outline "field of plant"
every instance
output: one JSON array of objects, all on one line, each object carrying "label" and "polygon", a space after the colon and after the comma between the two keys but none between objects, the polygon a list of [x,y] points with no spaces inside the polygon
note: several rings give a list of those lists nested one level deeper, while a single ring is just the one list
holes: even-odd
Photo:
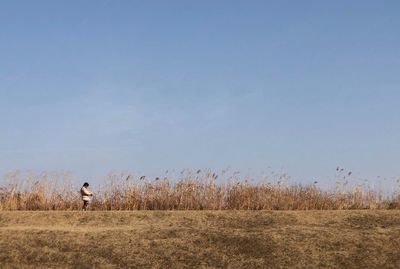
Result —
[{"label": "field of plant", "polygon": [[[363,183],[352,181],[349,177],[351,173],[338,168],[335,187],[327,190],[319,187],[318,182],[307,185],[287,184],[285,174],[277,174],[268,179],[253,181],[247,178],[243,178],[237,173],[227,174],[223,172],[219,175],[209,170],[192,172],[188,171],[180,173],[178,177],[168,177],[168,173],[163,177],[147,178],[146,176],[118,173],[108,175],[102,185],[90,186],[95,195],[90,207],[91,210],[333,210],[356,209],[400,209],[400,196],[394,188],[392,193],[384,195],[381,190],[374,189]],[[15,172],[7,175],[4,183],[0,188],[0,210],[77,210],[81,208],[81,201],[79,192],[80,186],[72,183],[71,176],[67,173],[62,174],[52,173],[31,174]]]},{"label": "field of plant", "polygon": [[373,269],[400,268],[400,210],[356,210],[314,211],[252,211],[248,210],[220,211],[206,211],[49,211],[0,211],[0,268],[148,268],[252,268],[348,268]]},{"label": "field of plant", "polygon": [[73,184],[72,176],[67,173],[44,173],[38,174],[14,172],[7,175],[0,189],[0,268],[400,268],[400,197],[394,188],[391,195],[371,188],[366,184],[359,184],[349,177],[351,173],[338,169],[334,187],[325,191],[317,182],[307,185],[288,184],[286,174],[277,174],[268,179],[253,181],[236,173],[218,175],[210,171],[183,172],[177,177],[172,175],[152,178],[126,173],[109,174],[100,185],[91,184],[90,189],[95,193],[89,212],[78,211],[82,206],[78,184]]}]

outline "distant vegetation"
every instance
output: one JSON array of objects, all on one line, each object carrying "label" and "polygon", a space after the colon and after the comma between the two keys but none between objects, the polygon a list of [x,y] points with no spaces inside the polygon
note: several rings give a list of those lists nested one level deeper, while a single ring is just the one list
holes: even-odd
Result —
[{"label": "distant vegetation", "polygon": [[[337,173],[336,186],[331,190],[324,190],[319,187],[318,182],[307,185],[297,185],[287,184],[285,174],[275,175],[275,179],[272,183],[265,180],[254,182],[241,177],[239,173],[233,173],[219,180],[217,175],[209,170],[192,172],[188,171],[181,173],[179,178],[169,178],[167,172],[165,177],[149,178],[142,176],[135,176],[128,174],[110,174],[101,187],[91,186],[91,190],[96,193],[90,206],[90,210],[331,210],[354,209],[400,209],[400,195],[395,191],[390,195],[383,195],[382,192],[354,182],[349,183],[351,173],[338,168]],[[5,183],[0,188],[0,210],[79,210],[82,205],[79,193],[80,186],[73,185],[68,174],[54,174],[44,173],[37,175],[23,174],[17,172],[8,174]]]}]

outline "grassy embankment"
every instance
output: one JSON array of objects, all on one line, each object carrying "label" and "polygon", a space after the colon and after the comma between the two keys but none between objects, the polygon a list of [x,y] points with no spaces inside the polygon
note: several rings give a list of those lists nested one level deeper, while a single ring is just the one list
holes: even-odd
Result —
[{"label": "grassy embankment", "polygon": [[1,268],[400,268],[400,212],[396,210],[365,210],[363,211],[121,211],[102,211],[79,212],[56,211],[44,212],[8,211],[0,212],[0,260]]}]

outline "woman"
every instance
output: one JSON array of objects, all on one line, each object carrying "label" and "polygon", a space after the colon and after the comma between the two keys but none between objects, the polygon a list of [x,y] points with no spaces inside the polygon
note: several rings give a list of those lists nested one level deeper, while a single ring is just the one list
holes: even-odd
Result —
[{"label": "woman", "polygon": [[82,210],[85,211],[87,210],[90,200],[90,198],[93,194],[88,190],[89,184],[86,182],[85,182],[82,187],[80,191],[81,191],[82,201],[83,199],[83,205]]}]

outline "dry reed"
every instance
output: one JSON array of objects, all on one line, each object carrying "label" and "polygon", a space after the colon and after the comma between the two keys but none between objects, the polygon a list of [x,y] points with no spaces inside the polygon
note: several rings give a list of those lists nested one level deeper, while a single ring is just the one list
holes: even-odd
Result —
[{"label": "dry reed", "polygon": [[[128,174],[109,174],[104,185],[92,189],[95,194],[90,206],[90,210],[335,210],[358,209],[400,209],[400,195],[396,192],[389,196],[357,183],[351,188],[345,188],[348,184],[348,180],[343,174],[343,169],[338,169],[336,188],[330,191],[324,190],[318,186],[318,182],[308,185],[290,185],[285,183],[286,174],[279,175],[277,182],[273,183],[264,181],[259,183],[250,183],[248,179],[241,180],[238,173],[234,173],[223,180],[218,180],[218,176],[209,170],[193,172],[187,171],[181,173],[177,180],[171,180],[167,177],[161,178],[149,179],[143,176],[139,177]],[[72,184],[71,175],[67,173],[59,174],[42,173],[38,175],[15,172],[7,175],[5,184],[0,189],[0,210],[79,210],[81,206],[79,187]]]}]

